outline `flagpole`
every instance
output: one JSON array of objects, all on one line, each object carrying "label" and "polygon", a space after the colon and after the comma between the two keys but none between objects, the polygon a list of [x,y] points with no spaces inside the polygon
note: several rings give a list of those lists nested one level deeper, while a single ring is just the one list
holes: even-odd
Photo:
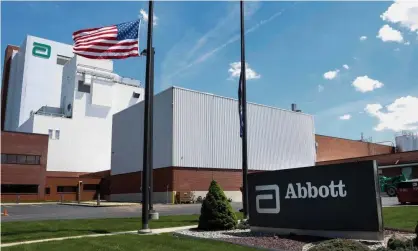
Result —
[{"label": "flagpole", "polygon": [[142,228],[138,233],[148,233],[152,231],[150,231],[148,222],[149,220],[149,187],[150,183],[149,174],[152,167],[150,163],[152,164],[153,134],[153,85],[151,81],[151,65],[152,53],[148,53],[153,50],[152,49],[153,16],[153,1],[149,1],[147,40],[146,68],[145,84],[144,117],[144,130],[143,153],[142,190],[143,203],[142,204]]},{"label": "flagpole", "polygon": [[[149,193],[149,211],[150,217],[152,220],[154,215],[155,216],[159,214],[154,211],[153,204],[153,157],[149,158],[149,167],[150,165],[149,174],[149,188],[150,186]],[[153,88],[154,84],[154,60],[155,50],[153,46],[151,49],[150,55],[151,59],[151,64],[150,69],[151,67],[150,78],[150,84]],[[153,117],[153,105],[151,105],[151,117]],[[151,121],[151,127],[151,131],[153,131],[153,121]],[[153,149],[151,149],[151,155],[152,157],[153,155]],[[153,99],[154,98],[150,99],[153,100]]]},{"label": "flagpole", "polygon": [[242,117],[244,126],[242,131],[242,167],[243,189],[243,203],[244,219],[248,219],[248,189],[247,176],[248,172],[247,145],[247,118],[246,109],[247,105],[246,98],[246,77],[245,54],[245,40],[244,17],[244,4],[243,0],[240,0],[240,9],[241,31],[241,70],[242,92],[242,105],[243,103],[242,112]]}]

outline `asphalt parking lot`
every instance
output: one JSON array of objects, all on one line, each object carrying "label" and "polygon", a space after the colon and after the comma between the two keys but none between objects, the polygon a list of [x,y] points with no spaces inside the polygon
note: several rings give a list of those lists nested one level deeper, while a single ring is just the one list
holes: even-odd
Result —
[{"label": "asphalt parking lot", "polygon": [[[83,219],[104,218],[141,217],[141,207],[139,206],[98,207],[87,207],[52,204],[20,205],[11,205],[1,206],[1,212],[5,207],[10,215],[1,217],[2,222],[19,221],[49,220],[54,219]],[[190,204],[174,205],[156,204],[154,207],[161,216],[166,215],[175,215],[200,214],[201,204]],[[382,197],[382,206],[398,206],[399,204],[396,197]],[[232,207],[236,210],[242,209],[241,203],[232,203]]]},{"label": "asphalt parking lot", "polygon": [[[2,222],[17,221],[49,220],[54,219],[82,219],[105,218],[139,217],[141,216],[141,206],[129,206],[107,207],[90,207],[76,206],[52,204],[46,204],[26,205],[20,204],[22,205],[13,205],[1,206],[2,213],[4,208],[6,208],[8,212],[8,216],[2,216],[1,218]],[[188,204],[174,205],[156,204],[154,208],[161,216],[166,215],[179,215],[200,214],[201,204]],[[236,210],[241,209],[241,203],[232,203],[232,207]]]}]

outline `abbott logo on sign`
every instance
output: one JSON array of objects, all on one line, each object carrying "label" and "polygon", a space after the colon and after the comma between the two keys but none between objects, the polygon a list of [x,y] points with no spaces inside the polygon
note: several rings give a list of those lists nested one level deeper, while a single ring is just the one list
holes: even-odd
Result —
[{"label": "abbott logo on sign", "polygon": [[276,232],[280,234],[315,235],[336,238],[348,238],[382,240],[384,236],[383,230],[379,181],[376,160],[369,160],[346,163],[305,167],[261,172],[255,172],[248,174],[248,210],[251,230],[258,232]]},{"label": "abbott logo on sign", "polygon": [[51,55],[51,47],[50,45],[34,42],[33,44],[32,55],[35,56],[47,59],[49,59]]},{"label": "abbott logo on sign", "polygon": [[[256,196],[256,209],[258,213],[265,214],[276,214],[280,212],[280,202],[279,187],[276,185],[266,185],[262,186],[256,186],[255,189],[257,191],[267,191],[269,190],[274,192],[274,197],[273,199],[273,194],[260,194]],[[261,208],[260,205],[260,201],[263,200],[272,200],[274,199],[275,200],[274,207],[272,208]]]}]

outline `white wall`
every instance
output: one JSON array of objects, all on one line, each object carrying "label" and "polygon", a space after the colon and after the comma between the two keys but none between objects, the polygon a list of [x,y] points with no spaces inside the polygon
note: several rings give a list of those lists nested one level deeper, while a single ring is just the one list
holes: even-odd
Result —
[{"label": "white wall", "polygon": [[18,53],[18,51],[13,51],[11,58],[10,70],[9,79],[9,85],[7,97],[6,104],[5,130],[10,130],[14,129],[18,125],[18,121],[20,109],[21,92],[22,92],[21,84],[23,84],[17,80],[23,78],[23,64],[22,62],[24,57],[24,53]]},{"label": "white wall", "polygon": [[[37,133],[48,134],[49,129],[53,130],[53,135],[49,142],[49,146],[47,170],[53,171],[93,172],[106,170],[110,170],[112,133],[112,115],[140,101],[143,99],[143,88],[136,86],[132,86],[116,83],[110,79],[106,80],[99,80],[90,75],[93,84],[104,85],[110,88],[108,103],[106,106],[92,104],[92,96],[96,95],[95,88],[91,88],[90,93],[86,93],[78,91],[78,80],[82,78],[81,74],[77,74],[76,70],[80,62],[95,67],[101,66],[110,69],[113,67],[112,63],[93,60],[87,61],[79,57],[74,57],[64,67],[60,96],[60,104],[66,110],[68,104],[72,103],[72,112],[66,113],[67,116],[58,117],[36,114],[31,117],[32,122],[24,123],[18,130]],[[133,92],[142,94],[139,99],[133,98]],[[56,139],[56,131],[59,130],[60,138]]]},{"label": "white wall", "polygon": [[[59,107],[61,98],[62,65],[57,64],[57,55],[69,57],[73,57],[72,48],[73,46],[45,39],[32,36],[27,36],[25,59],[24,66],[24,71],[22,83],[22,96],[20,104],[19,124],[16,126],[19,126],[27,120],[30,116],[31,110],[36,111],[43,106]],[[34,42],[46,44],[51,46],[51,55],[49,59],[38,57],[32,55],[33,45]]]},{"label": "white wall", "polygon": [[[142,160],[143,152],[143,135],[144,131],[143,127],[144,119],[144,101],[118,113],[113,116],[112,143],[112,147],[111,174],[113,175],[141,171],[143,164]],[[158,168],[171,166],[172,162],[172,89],[170,88],[154,96],[154,106],[153,135],[154,142],[153,153],[153,168]]]},{"label": "white wall", "polygon": [[[60,131],[60,139],[49,139],[49,146],[47,170],[52,171],[94,172],[111,169],[112,119],[112,115],[120,110],[114,107],[102,109],[93,106],[88,103],[91,98],[91,94],[81,93],[76,91],[76,99],[74,103],[74,114],[80,114],[72,118],[54,117],[42,115],[34,115],[33,132],[47,134],[49,129]],[[139,88],[129,86],[131,90],[118,98],[122,100],[130,100],[133,90],[138,91]],[[116,83],[114,87],[117,93],[121,93],[120,89],[125,89],[126,87]]]},{"label": "white wall", "polygon": [[[239,133],[238,105],[236,100],[178,88],[171,88],[155,96],[154,103],[154,168],[173,166],[207,168],[242,169],[241,140]],[[315,149],[314,120],[312,116],[280,109],[253,104],[248,104],[248,147],[249,169],[256,170],[271,170],[313,166],[316,158]],[[142,170],[143,118],[143,104],[141,103],[114,115],[113,125],[112,160],[112,175],[133,172]]]},{"label": "white wall", "polygon": [[[242,169],[242,143],[239,133],[239,125],[238,104],[237,100],[189,90],[174,88],[174,144],[173,163],[176,166],[189,167]],[[315,141],[313,117],[309,115],[261,105],[248,103],[247,107],[248,139],[248,168],[252,170],[271,170],[284,169],[315,165]]]},{"label": "white wall", "polygon": [[16,130],[19,125],[19,121],[21,109],[21,103],[23,91],[23,83],[25,67],[26,59],[25,60],[26,54],[27,37],[22,43],[20,47],[18,52],[14,52],[12,58],[10,73],[9,78],[9,84],[7,101],[6,112],[5,125],[5,129],[11,131]]}]

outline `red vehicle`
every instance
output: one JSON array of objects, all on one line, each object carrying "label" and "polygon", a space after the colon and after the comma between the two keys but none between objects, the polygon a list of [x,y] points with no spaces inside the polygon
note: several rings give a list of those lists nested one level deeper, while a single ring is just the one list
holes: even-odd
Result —
[{"label": "red vehicle", "polygon": [[418,179],[413,179],[411,180],[403,181],[397,184],[397,196],[398,200],[401,204],[412,203],[418,203]]}]

